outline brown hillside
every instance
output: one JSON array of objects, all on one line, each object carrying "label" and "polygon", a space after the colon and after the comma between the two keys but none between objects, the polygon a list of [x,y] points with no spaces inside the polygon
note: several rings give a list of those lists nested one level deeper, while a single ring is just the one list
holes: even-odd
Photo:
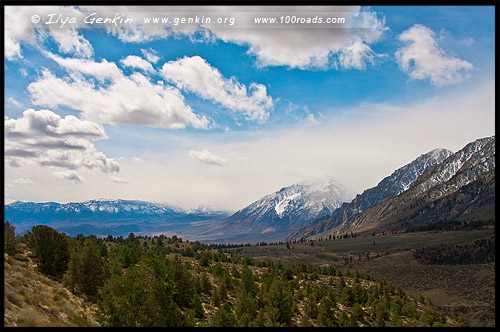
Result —
[{"label": "brown hillside", "polygon": [[38,271],[34,262],[24,245],[12,256],[4,252],[4,327],[49,327],[99,326],[94,319],[96,307],[83,299],[74,295],[59,283],[45,276]]}]

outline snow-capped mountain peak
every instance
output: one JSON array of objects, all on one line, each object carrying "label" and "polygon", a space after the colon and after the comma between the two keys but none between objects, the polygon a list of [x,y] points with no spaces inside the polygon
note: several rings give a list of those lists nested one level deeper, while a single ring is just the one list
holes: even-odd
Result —
[{"label": "snow-capped mountain peak", "polygon": [[324,213],[330,213],[350,198],[346,191],[340,183],[330,178],[311,179],[299,182],[283,188],[271,194],[267,195],[237,212],[243,214],[263,216],[269,214],[280,219],[293,216],[302,215],[299,219],[317,218],[322,217]]},{"label": "snow-capped mountain peak", "polygon": [[340,183],[329,177],[310,179],[299,182],[283,188],[273,193],[266,195],[222,221],[218,228],[222,232],[241,235],[258,237],[263,235],[276,239],[286,236],[290,231],[294,231],[315,220],[329,215],[344,203],[352,198]]}]

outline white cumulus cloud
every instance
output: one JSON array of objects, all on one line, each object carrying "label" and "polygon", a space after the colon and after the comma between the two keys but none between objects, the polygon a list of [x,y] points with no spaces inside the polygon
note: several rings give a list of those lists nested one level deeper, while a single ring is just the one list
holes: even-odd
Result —
[{"label": "white cumulus cloud", "polygon": [[401,70],[408,74],[411,79],[429,80],[433,84],[437,86],[442,86],[461,82],[468,77],[469,72],[473,69],[473,65],[467,61],[448,55],[444,50],[440,48],[432,30],[425,26],[417,24],[404,31],[397,38],[406,44],[395,52],[396,59]]},{"label": "white cumulus cloud", "polygon": [[204,59],[198,56],[189,57],[185,57],[174,61],[169,61],[163,65],[161,72],[166,79],[172,82],[181,89],[194,93],[205,99],[210,100],[234,111],[239,111],[243,112],[248,120],[254,120],[260,122],[266,121],[269,116],[268,110],[272,108],[273,104],[273,99],[267,95],[267,89],[263,84],[251,83],[248,88],[243,84],[239,83],[235,78],[225,78],[218,69],[213,67]]},{"label": "white cumulus cloud", "polygon": [[374,58],[378,56],[369,46],[379,41],[387,29],[384,19],[379,18],[375,12],[361,7],[347,6],[325,6],[271,7],[230,8],[226,9],[237,12],[237,19],[248,21],[259,15],[257,12],[265,13],[267,17],[273,16],[290,17],[310,13],[311,17],[327,13],[332,17],[345,18],[345,24],[340,27],[312,28],[304,28],[299,25],[282,27],[277,29],[265,28],[230,29],[215,26],[210,28],[211,33],[217,38],[226,42],[230,42],[249,47],[248,53],[255,56],[259,66],[285,66],[291,68],[325,70],[332,68],[345,69],[365,69],[367,64],[374,62]]},{"label": "white cumulus cloud", "polygon": [[158,57],[158,52],[153,49],[149,48],[151,49],[141,49],[142,54],[143,54],[147,61],[151,62],[149,63],[154,63],[156,64],[160,59],[159,55]]},{"label": "white cumulus cloud", "polygon": [[147,61],[138,56],[130,55],[120,61],[121,64],[126,67],[136,68],[141,70],[145,72],[154,73],[155,71],[150,62]]},{"label": "white cumulus cloud", "polygon": [[219,156],[213,154],[209,151],[205,149],[200,151],[194,150],[190,150],[189,155],[190,157],[199,161],[206,164],[216,166],[222,166],[226,163],[226,159],[223,158]]},{"label": "white cumulus cloud", "polygon": [[114,62],[108,62],[105,58],[100,62],[96,62],[90,59],[68,58],[61,57],[54,54],[48,52],[44,52],[45,55],[56,62],[60,66],[71,72],[83,74],[91,76],[96,78],[101,81],[108,79],[115,80],[123,76],[122,72],[117,66]]},{"label": "white cumulus cloud", "polygon": [[76,183],[82,183],[84,182],[84,178],[78,174],[79,173],[73,170],[67,170],[65,171],[54,171],[53,173],[57,178],[62,179],[74,181]]},{"label": "white cumulus cloud", "polygon": [[[344,69],[363,69],[378,56],[370,47],[380,40],[387,29],[383,18],[378,17],[377,13],[369,8],[357,6],[159,6],[152,7],[144,6],[127,7],[123,6],[63,7],[81,20],[89,13],[122,13],[125,18],[130,18],[134,23],[117,25],[107,24],[102,27],[110,34],[127,43],[141,43],[173,37],[187,37],[196,42],[208,42],[219,40],[240,45],[248,48],[248,54],[255,56],[258,66],[283,66],[305,70],[312,69],[326,70],[331,68]],[[276,28],[254,27],[238,28],[211,24],[207,22],[176,24],[173,19],[168,23],[161,24],[145,23],[145,17],[156,18],[165,16],[176,17],[231,17],[237,22],[253,22],[255,17],[273,15],[290,17],[307,14],[313,16],[326,13],[334,18],[344,18],[346,23],[340,27],[334,26],[323,28],[304,28],[299,25]],[[29,14],[34,11],[9,11],[13,27],[18,20],[26,23],[18,29],[12,29],[7,32],[6,53],[10,57],[21,56],[20,43],[26,42],[30,43],[35,31],[48,30],[31,24]],[[46,33],[57,41],[61,51],[87,57],[93,53],[90,44],[78,33],[80,29],[89,27],[73,24],[67,33],[62,33],[54,27]],[[153,64],[160,59],[154,51],[142,49],[144,56]],[[49,8],[56,14],[60,12]]]},{"label": "white cumulus cloud", "polygon": [[[63,118],[49,110],[39,110],[29,109],[23,112],[21,119],[4,119],[5,137],[5,149],[4,154],[6,162],[10,165],[16,167],[28,164],[46,167],[64,168],[63,174],[66,179],[70,174],[72,180],[80,178],[74,175],[78,169],[98,170],[104,173],[119,173],[119,166],[117,162],[107,157],[101,152],[97,151],[95,147],[90,141],[107,138],[102,126],[87,120],[82,120],[70,115]],[[67,172],[69,170],[74,172]]]},{"label": "white cumulus cloud", "polygon": [[[92,56],[94,51],[92,45],[79,33],[79,29],[85,27],[84,18],[87,15],[81,9],[70,6],[5,6],[4,24],[5,28],[4,35],[4,55],[7,60],[13,60],[22,58],[21,45],[26,44],[37,47],[41,47],[46,40],[51,40],[55,42],[60,52],[86,58]],[[70,24],[68,23],[61,27],[61,23],[50,24],[46,24],[47,22],[56,21],[60,14],[64,18],[74,18],[74,23]],[[37,15],[41,20],[37,23],[33,23],[32,20],[33,15]]]},{"label": "white cumulus cloud", "polygon": [[[31,94],[34,104],[52,107],[63,105],[83,112],[82,117],[98,123],[109,123],[134,124],[173,129],[184,128],[188,125],[198,128],[208,128],[208,119],[204,116],[199,116],[186,104],[183,96],[176,87],[153,83],[141,73],[135,72],[127,77],[114,63],[103,60],[99,63],[90,60],[78,59],[67,59],[52,55],[48,56],[53,59],[61,66],[70,72],[68,76],[58,77],[48,70],[43,70],[40,79],[28,85],[28,90]],[[94,78],[100,82],[95,82]]]},{"label": "white cumulus cloud", "polygon": [[[377,13],[368,8],[357,6],[189,6],[135,6],[131,7],[119,6],[58,7],[54,6],[7,6],[5,12],[5,57],[10,60],[22,57],[21,44],[28,44],[41,47],[45,39],[52,39],[63,53],[88,58],[94,54],[92,46],[80,32],[91,27],[83,21],[88,14],[121,13],[124,19],[131,19],[132,23],[114,25],[108,24],[101,26],[109,34],[114,35],[123,42],[140,43],[172,37],[187,37],[194,41],[208,42],[216,40],[237,44],[248,48],[248,53],[256,58],[257,66],[283,66],[305,70],[312,69],[326,70],[331,68],[344,69],[365,69],[378,55],[371,49],[371,45],[379,41],[387,29],[384,19],[378,17]],[[287,17],[308,14],[312,17],[318,14],[327,14],[332,17],[345,19],[345,25],[322,28],[304,28],[299,25],[276,28],[254,27],[239,28],[222,25],[215,25],[204,22],[199,23],[175,24],[173,18],[170,23],[160,24],[146,23],[145,18],[161,17],[167,15],[179,17],[230,17],[239,22],[252,22],[256,17],[273,15]],[[75,17],[76,21],[61,28],[60,24],[45,24],[51,14],[60,14],[64,17]],[[150,63],[156,63],[159,59],[155,51],[143,49],[143,54]],[[37,24],[30,22],[33,14],[39,15],[43,21]]]}]

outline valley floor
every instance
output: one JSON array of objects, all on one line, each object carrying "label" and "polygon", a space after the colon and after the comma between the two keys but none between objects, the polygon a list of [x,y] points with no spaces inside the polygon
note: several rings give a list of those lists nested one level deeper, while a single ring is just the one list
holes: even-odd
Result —
[{"label": "valley floor", "polygon": [[450,245],[470,243],[480,239],[491,238],[495,233],[495,228],[487,228],[482,230],[435,232],[426,232],[369,236],[338,240],[321,241],[297,243],[289,243],[289,250],[286,244],[263,246],[244,247],[231,250],[259,261],[280,261],[284,264],[304,262],[317,265],[332,266],[340,269],[351,270],[355,269],[373,276],[382,278],[402,288],[410,294],[423,295],[428,298],[443,312],[450,314],[454,307],[465,314],[471,326],[495,326],[495,263],[456,265],[428,265],[414,258],[413,251],[417,249],[444,244]]}]

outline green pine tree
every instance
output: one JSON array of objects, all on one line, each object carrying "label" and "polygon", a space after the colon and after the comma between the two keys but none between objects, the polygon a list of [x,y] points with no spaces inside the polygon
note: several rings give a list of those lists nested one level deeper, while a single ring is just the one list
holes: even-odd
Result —
[{"label": "green pine tree", "polygon": [[15,253],[16,247],[15,240],[16,242],[15,235],[15,226],[13,226],[10,222],[6,221],[4,223],[4,252],[9,253],[7,254],[12,255]]},{"label": "green pine tree", "polygon": [[231,310],[230,306],[226,303],[216,311],[210,318],[210,326],[215,327],[233,327],[237,326],[237,323],[234,315]]},{"label": "green pine tree", "polygon": [[65,235],[59,233],[54,229],[45,225],[39,225],[32,227],[31,232],[27,232],[26,237],[29,246],[35,255],[38,266],[41,272],[49,276],[52,276],[60,280],[67,269],[70,256],[68,242]]}]

